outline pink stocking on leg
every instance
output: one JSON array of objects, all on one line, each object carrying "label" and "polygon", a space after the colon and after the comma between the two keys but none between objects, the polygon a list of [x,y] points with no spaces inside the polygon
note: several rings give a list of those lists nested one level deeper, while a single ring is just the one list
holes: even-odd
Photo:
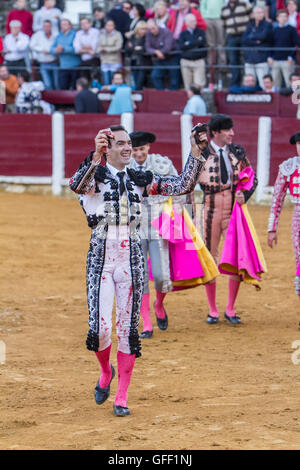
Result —
[{"label": "pink stocking on leg", "polygon": [[240,286],[240,281],[238,280],[233,279],[229,279],[229,287],[228,300],[226,308],[226,312],[228,316],[235,316],[236,314],[234,307],[235,302],[237,297]]},{"label": "pink stocking on leg", "polygon": [[163,293],[157,290],[156,289],[156,294],[155,309],[156,315],[157,317],[162,319],[165,318],[165,313],[163,305],[163,301],[166,295],[166,293]]},{"label": "pink stocking on leg", "polygon": [[153,328],[150,315],[150,294],[148,293],[143,295],[142,299],[141,308],[140,312],[143,320],[143,331],[151,331],[154,329]]},{"label": "pink stocking on leg", "polygon": [[99,384],[101,388],[104,388],[108,386],[110,382],[111,376],[110,358],[111,344],[107,348],[101,351],[95,352],[97,358],[100,364],[101,371],[101,375],[99,380]]},{"label": "pink stocking on leg", "polygon": [[135,361],[135,354],[126,354],[120,351],[117,352],[118,374],[118,389],[117,394],[115,400],[115,405],[123,407],[127,407],[127,395],[132,373]]},{"label": "pink stocking on leg", "polygon": [[216,282],[214,282],[205,285],[207,297],[209,305],[209,315],[212,317],[217,317],[219,316],[219,312],[216,303]]}]

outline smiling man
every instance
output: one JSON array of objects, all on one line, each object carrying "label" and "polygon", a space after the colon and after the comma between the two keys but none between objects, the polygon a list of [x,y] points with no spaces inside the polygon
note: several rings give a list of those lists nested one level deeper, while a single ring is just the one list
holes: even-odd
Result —
[{"label": "smiling man", "polygon": [[[208,123],[209,134],[211,139],[202,152],[206,162],[198,180],[204,193],[203,218],[203,239],[207,248],[209,249],[217,265],[218,251],[221,235],[225,237],[232,211],[234,199],[241,205],[247,201],[253,193],[258,182],[255,176],[252,188],[248,191],[235,191],[240,172],[246,167],[251,166],[243,147],[233,144],[234,131],[232,117],[222,114],[215,114]],[[240,285],[240,277],[235,275],[229,278],[229,292],[225,315],[226,320],[233,324],[242,322],[235,312],[234,306]],[[206,321],[210,324],[216,324],[219,320],[219,312],[216,303],[216,280],[205,285],[209,306],[209,313]],[[205,137],[205,132],[200,136]]]},{"label": "smiling man", "polygon": [[168,196],[184,194],[193,190],[205,160],[195,140],[195,131],[191,136],[191,151],[183,172],[178,176],[170,176],[162,177],[149,171],[136,171],[127,167],[130,161],[132,149],[132,142],[126,130],[121,126],[111,126],[110,128],[100,130],[95,139],[95,150],[83,161],[70,181],[70,188],[80,195],[79,199],[92,231],[87,261],[87,291],[89,311],[89,330],[86,343],[88,349],[95,352],[101,368],[101,375],[95,389],[95,400],[97,404],[105,403],[110,393],[110,385],[115,373],[110,361],[113,304],[116,297],[116,326],[118,342],[117,360],[118,368],[118,389],[113,408],[115,416],[125,416],[130,414],[127,404],[127,394],[136,357],[140,357],[140,342],[138,334],[138,324],[144,284],[144,260],[139,231],[142,197],[147,194]]}]

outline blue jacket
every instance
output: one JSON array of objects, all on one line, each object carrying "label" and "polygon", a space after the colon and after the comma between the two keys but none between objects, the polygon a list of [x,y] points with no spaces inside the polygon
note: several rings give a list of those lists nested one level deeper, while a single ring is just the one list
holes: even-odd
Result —
[{"label": "blue jacket", "polygon": [[[287,60],[290,56],[296,61],[296,54],[295,47],[299,45],[299,37],[296,28],[288,24],[283,27],[276,27],[273,31],[273,49],[271,53],[271,57],[275,60]],[[276,51],[276,48],[290,48],[290,50],[280,51]]]},{"label": "blue jacket", "polygon": [[60,45],[64,48],[63,52],[57,55],[60,64],[60,68],[67,69],[79,66],[81,62],[80,56],[76,54],[73,46],[73,42],[75,37],[76,32],[74,30],[70,30],[67,34],[61,32],[57,35],[51,48],[49,53],[56,54],[55,50],[58,45]]},{"label": "blue jacket", "polygon": [[252,64],[266,62],[270,54],[270,50],[261,50],[265,48],[271,47],[272,43],[272,24],[265,20],[259,22],[258,26],[256,26],[255,20],[251,20],[248,25],[243,35],[242,40],[242,46],[252,49],[244,50],[245,62]]}]

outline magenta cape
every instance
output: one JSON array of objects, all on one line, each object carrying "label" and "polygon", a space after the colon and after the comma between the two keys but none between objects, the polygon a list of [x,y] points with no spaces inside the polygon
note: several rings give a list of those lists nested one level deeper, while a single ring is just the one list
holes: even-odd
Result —
[{"label": "magenta cape", "polygon": [[[217,268],[211,255],[205,246],[190,217],[186,209],[183,209],[182,215],[178,214],[172,207],[172,198],[164,205],[164,209],[160,217],[152,221],[152,225],[157,229],[160,236],[169,241],[170,278],[173,284],[173,290],[184,289],[207,283],[216,277],[219,273]],[[153,280],[151,265],[151,259],[148,260],[149,268],[149,279]]]},{"label": "magenta cape", "polygon": [[[240,205],[235,202],[229,223],[219,264],[219,272],[230,275],[235,274],[240,275],[243,281],[255,285],[259,290],[260,287],[258,283],[261,279],[261,274],[267,271],[266,265],[257,235],[254,226],[247,208],[246,204]],[[247,167],[239,174],[239,181],[236,190],[248,190],[253,186],[254,172],[251,167]]]},{"label": "magenta cape", "polygon": [[299,263],[296,274],[298,276],[300,276],[300,263]]}]

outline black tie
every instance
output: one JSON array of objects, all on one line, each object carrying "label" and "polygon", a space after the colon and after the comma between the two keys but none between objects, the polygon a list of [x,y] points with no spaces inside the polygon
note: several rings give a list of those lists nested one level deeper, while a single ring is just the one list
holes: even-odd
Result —
[{"label": "black tie", "polygon": [[222,184],[226,184],[228,180],[228,174],[224,158],[223,153],[223,149],[219,149],[220,155],[220,162],[221,174],[221,178]]},{"label": "black tie", "polygon": [[143,171],[144,169],[142,165],[139,165],[138,167],[138,171]]},{"label": "black tie", "polygon": [[120,195],[122,196],[123,192],[124,194],[125,189],[124,178],[125,172],[123,171],[119,172],[118,171],[117,175],[120,181],[119,188]]}]

